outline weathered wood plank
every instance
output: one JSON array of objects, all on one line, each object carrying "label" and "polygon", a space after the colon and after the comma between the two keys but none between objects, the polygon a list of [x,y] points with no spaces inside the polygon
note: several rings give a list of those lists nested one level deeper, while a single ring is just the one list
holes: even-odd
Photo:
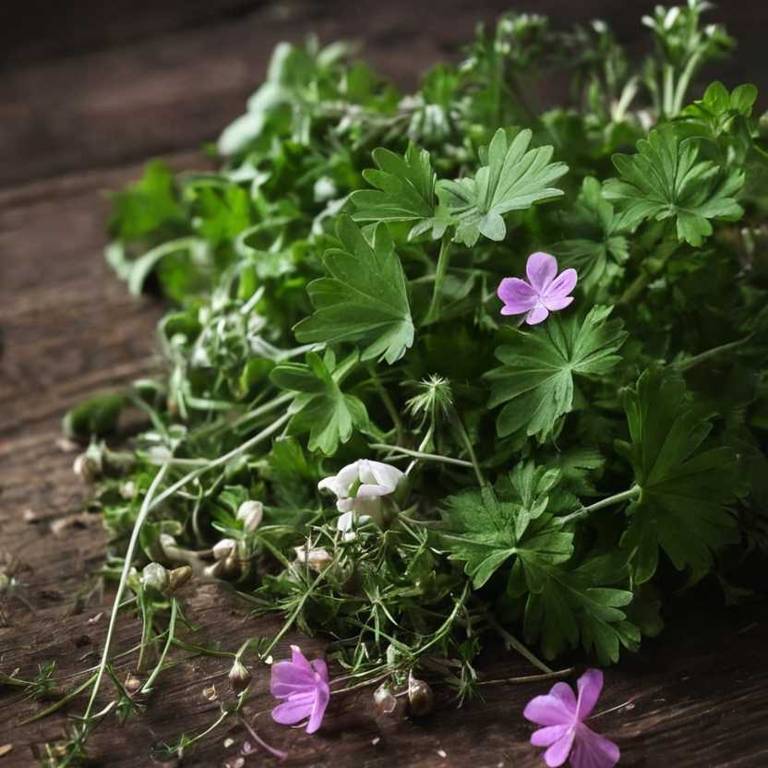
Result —
[{"label": "weathered wood plank", "polygon": [[[325,41],[345,38],[361,41],[367,60],[387,76],[404,85],[413,86],[420,72],[455,52],[470,40],[477,21],[489,21],[511,6],[551,14],[557,23],[564,24],[603,16],[615,21],[618,33],[635,49],[651,45],[639,17],[655,4],[649,0],[630,0],[617,12],[615,3],[599,0],[576,4],[553,0],[530,2],[444,0],[436,14],[429,5],[333,0],[320,4],[305,0],[276,5],[268,4],[233,18],[224,17],[208,25],[140,38],[131,44],[33,64],[9,71],[0,81],[0,142],[5,160],[0,166],[0,186],[78,169],[126,163],[152,155],[193,147],[215,138],[223,126],[241,112],[248,94],[261,82],[272,47],[280,40],[300,41],[313,32]],[[718,67],[718,75],[733,84],[749,79],[768,89],[768,72],[762,64],[762,32],[768,25],[768,4],[742,0],[731,0],[719,15],[726,18],[741,42],[738,56]],[[103,23],[83,16],[83,25]]]}]

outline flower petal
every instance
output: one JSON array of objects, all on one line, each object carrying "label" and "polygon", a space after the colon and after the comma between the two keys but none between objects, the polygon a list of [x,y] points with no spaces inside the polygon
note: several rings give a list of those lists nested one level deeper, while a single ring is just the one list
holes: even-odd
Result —
[{"label": "flower petal", "polygon": [[299,694],[295,694],[288,698],[288,700],[280,704],[272,710],[271,714],[274,721],[283,725],[294,725],[303,721],[312,715],[315,707],[315,702],[317,698],[316,691]]},{"label": "flower petal", "polygon": [[620,758],[620,751],[618,746],[608,739],[592,731],[586,726],[581,724],[578,729],[574,746],[571,756],[571,764],[573,768],[613,768],[618,762]]},{"label": "flower petal", "polygon": [[574,720],[577,709],[577,700],[572,687],[568,683],[562,682],[556,682],[549,691],[549,695],[557,698],[562,701],[567,710],[571,715]]},{"label": "flower petal", "polygon": [[315,673],[320,676],[321,680],[327,683],[329,679],[328,668],[325,660],[321,658],[317,658],[312,661],[311,665],[313,668]]},{"label": "flower petal", "polygon": [[546,747],[550,746],[564,736],[570,725],[553,725],[538,729],[531,734],[530,742],[533,746],[542,747]]},{"label": "flower petal", "polygon": [[497,296],[505,305],[501,311],[503,315],[516,314],[521,314],[530,310],[536,303],[538,299],[538,294],[527,282],[519,278],[504,278],[500,283],[497,290]]},{"label": "flower petal", "polygon": [[371,475],[370,479],[361,469],[360,474],[360,479],[363,484],[375,484],[389,489],[389,493],[394,491],[404,476],[404,473],[396,467],[380,462],[369,460],[365,462],[367,470]]},{"label": "flower petal", "polygon": [[525,322],[529,325],[536,325],[542,323],[549,315],[549,311],[543,304],[539,303],[526,314]]},{"label": "flower petal", "polygon": [[540,294],[544,294],[547,290],[557,274],[558,265],[554,256],[543,252],[535,252],[528,257],[526,268],[526,273],[532,288]]},{"label": "flower petal", "polygon": [[270,691],[275,698],[286,698],[295,693],[299,693],[315,689],[314,673],[298,667],[291,662],[283,661],[273,665],[271,670]]},{"label": "flower petal", "polygon": [[568,296],[566,297],[544,297],[542,300],[542,304],[550,311],[557,311],[563,309],[568,306],[573,302],[573,296]]},{"label": "flower petal", "polygon": [[548,287],[545,293],[546,298],[564,297],[570,294],[576,286],[578,275],[575,269],[570,268],[565,270],[559,275],[552,282]]},{"label": "flower petal", "polygon": [[331,476],[323,479],[318,483],[318,490],[327,490],[331,492],[340,499],[348,496],[350,486],[358,479],[359,471],[359,460],[342,468],[335,476]]},{"label": "flower petal", "polygon": [[321,684],[317,689],[311,713],[305,730],[309,734],[316,732],[321,726],[330,697],[330,692],[328,684]]},{"label": "flower petal", "polygon": [[573,713],[561,698],[549,694],[535,697],[526,705],[523,714],[526,719],[539,725],[549,726],[558,725],[571,725],[574,721]]},{"label": "flower petal", "polygon": [[544,754],[544,761],[549,768],[557,768],[565,763],[571,751],[575,734],[573,729],[568,729],[563,736],[549,747]]},{"label": "flower petal", "polygon": [[292,654],[291,663],[297,667],[312,676],[312,669],[309,662],[302,652],[299,646],[295,645],[290,645]]},{"label": "flower petal", "polygon": [[578,694],[577,713],[578,720],[584,721],[591,713],[601,693],[603,685],[603,674],[601,670],[597,669],[588,669],[577,681]]}]

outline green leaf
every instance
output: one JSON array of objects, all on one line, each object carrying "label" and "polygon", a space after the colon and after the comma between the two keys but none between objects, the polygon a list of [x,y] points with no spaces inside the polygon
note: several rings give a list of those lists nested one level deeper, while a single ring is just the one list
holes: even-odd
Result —
[{"label": "green leaf", "polygon": [[298,323],[294,328],[297,340],[308,343],[327,343],[356,342],[366,345],[361,354],[361,360],[376,358],[383,359],[391,364],[397,361],[414,342],[414,331],[403,269],[385,225],[376,226],[371,246],[349,216],[342,216],[338,222],[337,233],[343,248],[328,250],[324,256],[324,264],[331,277],[317,279],[310,283],[307,289],[315,310],[314,314]]},{"label": "green leaf", "polygon": [[408,239],[413,239],[431,229],[433,238],[441,238],[448,222],[446,218],[440,223],[436,218],[436,199],[435,194],[436,176],[432,168],[429,152],[410,144],[403,158],[384,147],[373,150],[372,157],[378,169],[369,169],[363,172],[364,179],[376,190],[357,190],[349,197],[356,210],[352,218],[357,222],[404,222],[412,224]]},{"label": "green leaf", "polygon": [[115,431],[121,413],[126,404],[126,396],[118,393],[101,393],[93,396],[71,408],[64,416],[62,426],[65,436],[71,439],[87,439],[93,436],[103,437]]},{"label": "green leaf", "polygon": [[276,386],[297,393],[288,410],[292,417],[289,423],[289,429],[293,434],[309,433],[308,449],[328,455],[335,453],[339,444],[348,442],[354,430],[367,427],[368,418],[365,406],[357,397],[344,393],[339,386],[358,362],[358,353],[353,353],[337,365],[333,352],[328,349],[322,359],[315,353],[307,353],[306,364],[296,363],[286,363],[276,366],[269,377]]},{"label": "green leaf", "polygon": [[605,186],[605,197],[616,202],[628,217],[628,225],[635,226],[643,220],[675,220],[678,240],[684,240],[694,246],[700,246],[712,232],[711,220],[722,219],[733,221],[742,217],[743,210],[734,197],[744,184],[744,172],[734,169],[724,170],[712,161],[698,161],[698,143],[696,139],[679,139],[672,125],[664,125],[650,132],[648,139],[639,140],[635,155],[615,154],[612,160],[622,179],[610,179]]},{"label": "green leaf", "polygon": [[546,436],[551,433],[558,419],[573,409],[574,376],[594,377],[605,376],[621,359],[616,353],[627,336],[620,320],[607,320],[612,310],[607,307],[594,307],[581,322],[575,314],[568,317],[553,316],[542,326],[531,331],[515,331],[514,343],[501,346],[496,350],[496,356],[504,365],[486,374],[492,385],[489,407],[504,405],[497,419],[497,431],[501,438],[523,430],[528,435]]},{"label": "green leaf", "polygon": [[626,236],[628,229],[624,216],[616,213],[613,205],[605,199],[600,183],[595,177],[586,177],[583,182],[577,203],[572,212],[563,216],[568,229],[574,236],[554,245],[551,250],[561,259],[562,266],[577,269],[581,286],[587,290],[599,285],[611,265],[624,264],[629,254],[629,246]]},{"label": "green leaf", "polygon": [[549,501],[549,492],[557,480],[557,474],[529,466],[518,468],[510,483],[514,493],[510,500],[500,500],[490,487],[467,491],[450,497],[445,501],[444,518],[450,532],[443,535],[443,544],[450,553],[450,559],[465,562],[465,572],[472,578],[475,589],[482,587],[499,567],[514,555],[523,562],[526,570],[533,576],[551,564],[563,562],[571,556],[573,534],[562,529],[546,511]]},{"label": "green leaf", "polygon": [[524,627],[526,638],[529,642],[538,641],[546,658],[552,659],[580,643],[586,652],[594,652],[600,664],[616,663],[622,646],[633,650],[639,645],[640,635],[638,628],[627,619],[626,609],[633,599],[632,591],[611,586],[626,579],[626,569],[617,568],[609,555],[587,560],[578,567],[569,570],[561,566],[550,567],[539,584],[524,583],[524,575],[518,570],[513,570],[509,587],[512,596],[523,593],[526,587],[530,590],[525,600]]},{"label": "green leaf", "polygon": [[634,578],[639,583],[648,581],[657,570],[660,548],[678,569],[690,568],[695,580],[712,569],[713,553],[733,539],[736,522],[725,506],[734,498],[737,462],[735,453],[728,447],[706,447],[705,442],[712,428],[710,414],[696,405],[686,391],[684,381],[678,373],[650,370],[641,375],[636,387],[625,395],[625,404],[631,443],[621,443],[617,446],[631,461],[641,493],[639,498],[630,508],[630,524],[622,539],[622,546],[627,552]]},{"label": "green leaf", "polygon": [[506,226],[503,215],[515,210],[524,210],[538,203],[561,196],[563,192],[551,185],[568,171],[568,167],[562,162],[550,163],[553,151],[551,146],[528,149],[532,134],[529,129],[521,130],[509,144],[505,130],[499,129],[495,134],[487,151],[487,164],[482,166],[472,178],[438,182],[437,189],[438,197],[456,222],[455,241],[473,247],[481,234],[491,240],[500,241],[506,237]]},{"label": "green leaf", "polygon": [[146,165],[143,177],[137,182],[114,195],[112,199],[113,209],[109,224],[110,233],[115,237],[125,240],[136,240],[151,234],[162,228],[172,232],[184,227],[186,214],[179,200],[172,172],[165,164],[159,161],[152,161]]}]

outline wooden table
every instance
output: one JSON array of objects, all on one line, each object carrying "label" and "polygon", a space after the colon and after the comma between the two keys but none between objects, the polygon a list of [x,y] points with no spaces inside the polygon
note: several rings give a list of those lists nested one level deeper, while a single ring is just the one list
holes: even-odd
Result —
[{"label": "wooden table", "polygon": [[[145,159],[160,154],[177,169],[206,165],[196,148],[241,111],[247,95],[260,82],[271,48],[280,39],[300,40],[311,30],[327,41],[342,36],[363,40],[368,58],[395,81],[411,86],[417,72],[436,60],[452,56],[480,19],[490,19],[510,3],[451,0],[437,4],[440,13],[427,11],[427,4],[338,0],[259,3],[235,0],[144,3],[126,0],[43,3],[5,3],[0,20],[0,287],[0,325],[4,349],[0,362],[0,566],[18,585],[0,598],[0,671],[29,677],[45,662],[56,661],[56,678],[64,690],[78,681],[71,676],[96,662],[108,619],[109,595],[103,596],[93,575],[103,561],[105,539],[98,516],[82,512],[87,492],[71,472],[73,456],[58,444],[60,416],[67,407],[93,391],[128,381],[156,369],[154,327],[162,309],[154,300],[132,300],[101,259],[107,192],[136,177]],[[618,741],[624,754],[622,765],[655,767],[768,766],[768,611],[764,603],[725,610],[718,595],[703,594],[676,607],[669,630],[609,672],[602,707],[615,709],[600,718],[598,728]],[[459,710],[447,705],[424,721],[374,718],[369,691],[334,702],[323,733],[315,737],[278,727],[262,714],[270,707],[267,673],[257,670],[248,716],[267,741],[291,751],[287,764],[311,766],[543,766],[527,740],[530,730],[519,714],[528,698],[548,686],[497,684],[482,687],[483,698]],[[111,717],[94,733],[90,753],[100,766],[151,766],[150,746],[205,729],[228,696],[226,660],[180,656],[180,664],[167,671],[143,715],[121,726]],[[64,733],[69,715],[82,713],[82,699],[51,717],[22,726],[18,723],[41,707],[12,691],[0,690],[0,746],[13,745],[0,760],[0,768],[35,765],[34,750]],[[223,587],[209,585],[184,592],[186,610],[205,641],[233,651],[244,638],[273,630],[276,623],[252,620]],[[740,55],[722,69],[731,85],[749,78],[768,90],[763,40],[768,24],[768,4],[731,0],[724,15],[742,44]],[[638,18],[652,3],[545,0],[520,5],[566,21],[598,15],[614,19],[620,33],[635,50],[642,35]],[[234,722],[213,733],[184,765],[233,765],[246,733]],[[501,650],[489,653],[481,667],[487,680],[527,673],[526,665]],[[126,614],[120,623],[118,650],[129,649],[138,639],[138,624]],[[276,763],[260,753],[246,759],[245,766]],[[126,656],[116,664],[122,675],[131,669]],[[303,642],[319,653],[322,641]]]}]

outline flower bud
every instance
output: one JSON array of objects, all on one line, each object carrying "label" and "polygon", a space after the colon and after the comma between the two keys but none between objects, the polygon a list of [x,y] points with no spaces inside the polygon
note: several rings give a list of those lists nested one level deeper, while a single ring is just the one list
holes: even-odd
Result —
[{"label": "flower bud", "polygon": [[237,543],[234,539],[229,538],[225,538],[217,542],[212,549],[213,557],[217,560],[224,560],[234,553]]},{"label": "flower bud", "polygon": [[73,464],[73,472],[86,483],[91,484],[100,478],[102,473],[102,463],[99,457],[91,452],[86,452],[77,456]]},{"label": "flower bud", "polygon": [[329,552],[324,548],[318,548],[308,549],[305,547],[295,547],[294,550],[296,554],[296,563],[305,564],[312,570],[319,573],[326,569],[331,563],[333,559]]},{"label": "flower bud", "polygon": [[390,715],[397,709],[397,699],[392,693],[388,685],[384,683],[375,690],[373,696],[374,704],[378,712],[383,715]]},{"label": "flower bud", "polygon": [[239,659],[235,659],[229,673],[228,677],[232,690],[237,694],[242,693],[248,686],[252,679],[251,673]]},{"label": "flower bud", "polygon": [[434,705],[434,695],[430,685],[422,680],[416,678],[411,674],[409,675],[408,688],[408,699],[410,712],[415,717],[421,717],[430,714]]},{"label": "flower bud", "polygon": [[167,594],[170,584],[170,577],[166,568],[159,563],[153,562],[145,566],[142,571],[141,578],[141,583],[144,589],[156,592],[162,594]]},{"label": "flower bud", "polygon": [[244,531],[249,532],[255,531],[261,523],[263,518],[263,504],[259,501],[253,500],[249,500],[242,503],[238,508],[236,517],[238,521],[242,522]]}]

